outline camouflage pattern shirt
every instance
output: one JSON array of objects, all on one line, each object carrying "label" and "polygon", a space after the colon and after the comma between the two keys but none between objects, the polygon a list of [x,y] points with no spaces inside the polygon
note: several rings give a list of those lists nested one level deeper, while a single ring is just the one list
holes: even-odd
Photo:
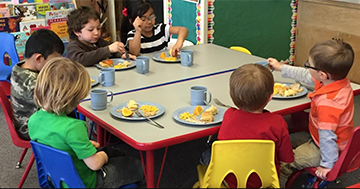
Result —
[{"label": "camouflage pattern shirt", "polygon": [[37,75],[38,77],[38,72],[33,71],[28,69],[22,68],[21,65],[24,64],[24,60],[13,67],[11,77],[11,99],[14,116],[14,125],[17,132],[21,139],[31,140],[29,139],[27,123],[31,115],[38,110],[38,109],[34,102],[33,97],[34,88],[36,83]]}]

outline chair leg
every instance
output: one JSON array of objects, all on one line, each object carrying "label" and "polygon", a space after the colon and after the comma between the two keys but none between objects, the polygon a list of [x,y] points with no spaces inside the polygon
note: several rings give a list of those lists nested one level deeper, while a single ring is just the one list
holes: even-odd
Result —
[{"label": "chair leg", "polygon": [[30,159],[24,172],[22,176],[18,186],[17,188],[22,188],[23,185],[31,169],[35,159],[34,155],[32,152]]},{"label": "chair leg", "polygon": [[299,170],[297,171],[291,175],[285,185],[286,185],[285,188],[290,188],[292,184],[298,176],[304,172],[306,170]]},{"label": "chair leg", "polygon": [[27,152],[28,148],[24,148],[21,154],[19,161],[17,162],[16,169],[19,169],[21,166],[21,164]]}]

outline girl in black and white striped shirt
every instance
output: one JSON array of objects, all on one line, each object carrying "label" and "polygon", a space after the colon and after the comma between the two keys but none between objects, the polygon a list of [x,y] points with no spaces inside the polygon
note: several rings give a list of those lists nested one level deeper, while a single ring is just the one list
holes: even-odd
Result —
[{"label": "girl in black and white striped shirt", "polygon": [[178,52],[179,53],[184,41],[187,37],[188,33],[188,29],[184,27],[176,26],[172,26],[161,23],[155,25],[155,19],[156,17],[154,13],[152,4],[147,0],[132,0],[127,2],[128,3],[122,12],[123,12],[124,18],[121,29],[121,40],[124,44],[128,44],[126,47],[131,54],[138,55],[141,53],[149,53],[157,51],[164,50],[168,43],[170,39],[170,34],[174,34],[178,35],[177,41],[172,49],[172,56],[177,56]]}]

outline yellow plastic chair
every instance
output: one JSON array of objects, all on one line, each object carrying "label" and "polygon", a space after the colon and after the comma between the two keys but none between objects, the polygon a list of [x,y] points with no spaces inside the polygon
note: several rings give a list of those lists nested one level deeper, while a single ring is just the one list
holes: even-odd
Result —
[{"label": "yellow plastic chair", "polygon": [[197,166],[199,181],[194,184],[192,188],[226,188],[222,183],[225,177],[229,174],[234,174],[237,179],[237,188],[246,188],[246,184],[249,177],[252,173],[256,173],[262,181],[262,188],[272,187],[273,188],[279,188],[279,182],[275,164],[275,145],[273,141],[269,140],[224,140],[220,141],[215,141],[212,145],[212,149],[211,158],[209,166],[201,165]]},{"label": "yellow plastic chair", "polygon": [[231,46],[230,49],[245,53],[251,55],[252,53],[247,49],[243,47],[237,46]]}]

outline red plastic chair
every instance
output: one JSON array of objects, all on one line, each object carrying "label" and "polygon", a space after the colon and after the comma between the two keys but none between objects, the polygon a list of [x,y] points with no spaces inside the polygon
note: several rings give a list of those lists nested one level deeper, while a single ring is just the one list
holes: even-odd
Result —
[{"label": "red plastic chair", "polygon": [[[332,169],[327,175],[326,181],[333,181],[337,178],[341,176],[345,173],[350,172],[357,170],[360,166],[360,128],[358,125],[358,127],[354,129],[353,134],[344,150],[339,157],[338,161],[337,161]],[[291,186],[293,182],[299,175],[305,171],[306,171],[316,177],[315,173],[316,169],[316,167],[310,167],[303,169],[296,172],[292,174],[286,184],[286,188],[292,187]],[[314,183],[313,188],[318,188],[319,184],[322,180],[323,179],[317,178],[315,182]]]},{"label": "red plastic chair", "polygon": [[[13,122],[14,117],[11,105],[1,86],[0,89],[0,100],[5,117],[8,127],[12,140],[13,144],[18,147],[24,148],[22,152],[19,160],[17,163],[16,168],[20,168],[21,167],[21,163],[25,156],[28,149],[29,148],[31,148],[30,141],[21,139],[18,135],[15,129]],[[18,185],[18,188],[21,188],[23,185],[34,162],[35,158],[33,152],[24,172]]]}]

